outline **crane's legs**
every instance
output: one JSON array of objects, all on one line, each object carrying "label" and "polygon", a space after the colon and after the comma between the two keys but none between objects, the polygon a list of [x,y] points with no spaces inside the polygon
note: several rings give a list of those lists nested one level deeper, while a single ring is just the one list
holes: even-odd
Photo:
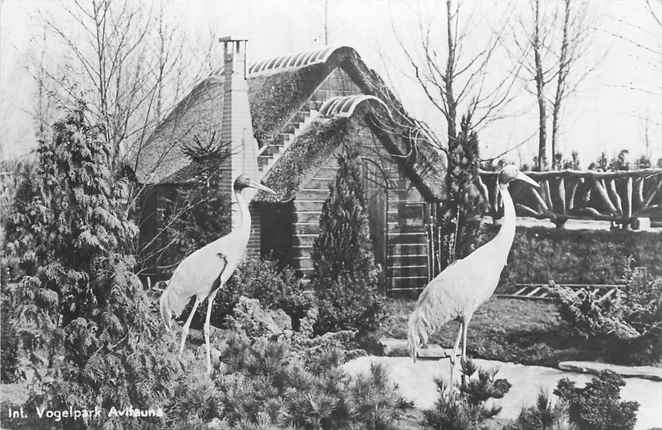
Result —
[{"label": "crane's legs", "polygon": [[183,327],[182,332],[182,337],[179,354],[180,358],[183,352],[185,345],[185,341],[188,335],[190,325],[197,308],[201,301],[197,296],[196,300],[190,313]]},{"label": "crane's legs", "polygon": [[450,381],[450,388],[452,388],[453,384],[454,370],[455,366],[455,362],[458,352],[459,345],[462,335],[464,328],[464,322],[460,320],[460,326],[455,344],[453,350],[451,357],[449,358],[451,366]]},{"label": "crane's legs", "polygon": [[210,341],[210,318],[213,302],[217,293],[220,288],[216,288],[208,297],[207,311],[205,321],[203,328],[204,335],[206,346],[206,359],[208,375],[212,376],[211,375],[212,370],[211,369]]},{"label": "crane's legs", "polygon": [[[467,335],[469,320],[467,319],[463,322],[462,327],[462,349],[461,364],[463,364],[466,360],[466,343]],[[463,372],[461,375],[461,382],[463,386],[465,385],[466,381],[466,376]]]}]

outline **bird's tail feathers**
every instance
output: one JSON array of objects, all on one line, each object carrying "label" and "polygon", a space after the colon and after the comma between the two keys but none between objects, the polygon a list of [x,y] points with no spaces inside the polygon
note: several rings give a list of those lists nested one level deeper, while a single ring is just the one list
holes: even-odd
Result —
[{"label": "bird's tail feathers", "polygon": [[414,363],[416,363],[419,346],[427,344],[427,330],[426,328],[427,324],[425,319],[420,316],[416,309],[410,316],[408,323],[408,343],[409,353]]},{"label": "bird's tail feathers", "polygon": [[160,297],[160,314],[165,326],[166,330],[169,331],[171,330],[171,316],[172,312],[168,304],[168,299],[169,291],[167,286],[163,291]]}]

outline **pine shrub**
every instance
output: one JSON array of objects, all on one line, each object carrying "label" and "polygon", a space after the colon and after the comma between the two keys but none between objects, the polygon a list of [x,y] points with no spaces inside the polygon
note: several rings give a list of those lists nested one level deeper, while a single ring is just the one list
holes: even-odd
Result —
[{"label": "pine shrub", "polygon": [[188,184],[183,187],[179,187],[163,195],[163,201],[158,203],[164,211],[163,220],[155,237],[142,247],[138,257],[142,269],[158,273],[171,271],[187,255],[230,232],[230,201],[229,190],[222,192],[220,185],[226,173],[217,167],[230,155],[226,144],[222,144],[214,132],[202,140],[200,136],[195,135],[192,142],[185,143],[182,150],[190,163],[186,171]]},{"label": "pine shrub", "polygon": [[443,266],[446,267],[457,259],[465,257],[475,250],[478,245],[482,217],[487,208],[486,203],[479,190],[477,185],[479,178],[478,170],[480,161],[478,135],[472,130],[471,115],[466,115],[461,118],[460,131],[455,139],[449,142],[448,153],[448,165],[446,179],[448,186],[448,197],[443,207],[441,217],[443,257]]},{"label": "pine shrub", "polygon": [[182,423],[204,423],[215,422],[220,428],[241,429],[257,428],[262,429],[396,429],[394,422],[412,405],[403,400],[397,392],[397,387],[390,383],[383,368],[374,366],[368,375],[352,378],[345,374],[340,367],[343,359],[342,351],[335,349],[321,350],[315,358],[316,367],[310,367],[302,353],[285,338],[250,337],[241,332],[236,332],[227,339],[227,345],[221,353],[221,368],[212,380],[190,376],[175,390],[175,397],[169,404],[166,415],[177,418],[177,423],[173,423],[173,428],[181,428]]},{"label": "pine shrub", "polygon": [[561,430],[564,418],[564,412],[561,405],[553,403],[549,395],[542,391],[540,391],[536,400],[535,406],[523,408],[515,422],[507,426],[505,430]]},{"label": "pine shrub", "polygon": [[605,356],[613,361],[638,364],[656,362],[662,355],[662,289],[662,279],[651,279],[641,272],[636,272],[631,269],[631,259],[628,259],[625,267],[623,280],[624,284],[623,288],[607,300],[601,300],[596,293],[582,289],[578,291],[556,286],[555,292],[559,300],[559,309],[561,316],[568,324],[573,332],[604,351]]},{"label": "pine shrub", "polygon": [[212,317],[214,326],[220,327],[224,325],[224,321],[233,311],[242,296],[258,299],[261,305],[267,309],[281,309],[291,318],[294,331],[299,329],[301,320],[313,305],[312,297],[304,293],[304,288],[293,270],[288,267],[279,268],[275,261],[259,258],[250,258],[241,263],[226,285],[221,288],[214,302]]},{"label": "pine shrub", "polygon": [[330,187],[330,195],[323,205],[320,221],[320,233],[313,243],[312,257],[314,270],[313,283],[318,302],[319,316],[315,330],[318,335],[329,331],[345,329],[356,329],[362,332],[374,330],[382,319],[383,303],[378,292],[379,282],[379,273],[374,261],[361,173],[360,157],[356,151],[346,148],[344,153],[338,157],[338,169],[335,181]]},{"label": "pine shrub", "polygon": [[458,392],[453,387],[449,387],[440,379],[436,380],[439,397],[432,409],[424,411],[424,417],[423,424],[434,429],[445,430],[482,430],[487,420],[494,417],[501,411],[500,407],[485,405],[488,400],[502,398],[509,390],[511,385],[506,379],[495,379],[497,370],[479,370],[471,360],[463,361],[461,371],[468,383],[460,385]]},{"label": "pine shrub", "polygon": [[602,371],[599,376],[594,378],[582,388],[577,388],[573,382],[566,378],[559,381],[554,392],[566,405],[569,421],[580,430],[632,430],[636,423],[636,413],[639,407],[638,402],[620,401],[620,389],[626,384],[620,376],[610,371]]}]

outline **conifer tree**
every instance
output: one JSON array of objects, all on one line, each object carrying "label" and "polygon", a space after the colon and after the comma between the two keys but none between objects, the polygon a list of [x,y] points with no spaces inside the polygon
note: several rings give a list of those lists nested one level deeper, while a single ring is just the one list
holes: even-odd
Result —
[{"label": "conifer tree", "polygon": [[359,154],[354,150],[345,147],[344,152],[338,158],[338,169],[334,183],[330,185],[330,195],[323,206],[320,221],[320,235],[314,240],[312,256],[314,270],[313,281],[317,294],[320,314],[315,328],[317,334],[341,329],[357,329],[364,332],[375,329],[381,317],[382,307],[378,292],[379,275],[374,261],[363,187]]},{"label": "conifer tree", "polygon": [[[54,409],[89,408],[90,404],[105,407],[151,407],[174,370],[174,359],[163,353],[164,345],[163,334],[155,337],[160,327],[140,282],[131,270],[135,260],[125,252],[130,248],[137,229],[126,217],[123,189],[114,182],[110,168],[110,151],[98,128],[86,122],[84,106],[53,126],[52,139],[39,142],[37,175],[25,184],[6,223],[7,242],[4,250],[18,267],[17,272],[24,275],[16,287],[3,289],[2,294],[10,310],[11,331],[17,340],[15,347],[19,362],[14,377],[29,379],[31,388],[27,408],[45,406]],[[129,418],[117,418],[114,428],[122,428],[116,423]],[[63,421],[64,428],[76,423]]]},{"label": "conifer tree", "polygon": [[335,281],[342,276],[349,276],[353,278],[370,276],[375,270],[374,258],[370,236],[368,215],[365,206],[365,199],[361,174],[361,167],[358,153],[348,148],[345,153],[338,157],[338,169],[334,184],[330,186],[330,196],[323,205],[320,220],[320,233],[314,242],[312,256],[315,277],[322,279],[329,279]]},{"label": "conifer tree", "polygon": [[6,225],[6,252],[21,274],[39,277],[45,288],[53,290],[59,296],[60,308],[65,323],[105,300],[103,291],[93,291],[89,276],[98,266],[98,259],[116,253],[124,253],[130,248],[137,232],[136,226],[128,220],[122,206],[123,190],[114,182],[110,169],[110,153],[99,128],[88,124],[84,117],[84,106],[53,126],[52,139],[39,141],[38,164],[35,177],[27,177],[18,194]]},{"label": "conifer tree", "polygon": [[486,204],[477,187],[479,160],[478,138],[476,132],[472,130],[471,115],[462,116],[460,131],[457,138],[448,150],[448,167],[447,171],[448,199],[442,211],[442,218],[441,222],[443,235],[442,269],[459,258],[464,258],[476,248],[482,216],[486,208]]},{"label": "conifer tree", "polygon": [[182,151],[190,162],[188,173],[190,174],[188,187],[178,188],[170,199],[166,199],[166,217],[163,230],[139,255],[141,266],[153,268],[174,267],[187,255],[209,243],[230,232],[230,199],[227,192],[223,193],[221,187],[224,172],[219,169],[220,164],[231,155],[227,144],[221,143],[213,131],[203,140],[198,134],[193,137],[192,141],[184,144]]}]

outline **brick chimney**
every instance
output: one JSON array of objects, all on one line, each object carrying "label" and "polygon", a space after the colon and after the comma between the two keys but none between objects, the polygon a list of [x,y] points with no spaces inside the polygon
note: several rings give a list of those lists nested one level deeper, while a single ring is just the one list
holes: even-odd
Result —
[{"label": "brick chimney", "polygon": [[[228,178],[228,182],[223,182],[222,186],[228,190],[234,198],[232,191],[232,184],[238,175],[243,173],[256,180],[260,180],[257,164],[257,154],[258,146],[253,132],[252,121],[248,97],[248,87],[246,79],[246,53],[247,39],[233,39],[229,36],[218,40],[224,44],[224,62],[223,71],[224,87],[221,138],[230,145],[232,155],[222,164],[221,169],[230,175],[223,175]],[[238,209],[233,203],[232,218],[233,228],[237,220]]]}]

